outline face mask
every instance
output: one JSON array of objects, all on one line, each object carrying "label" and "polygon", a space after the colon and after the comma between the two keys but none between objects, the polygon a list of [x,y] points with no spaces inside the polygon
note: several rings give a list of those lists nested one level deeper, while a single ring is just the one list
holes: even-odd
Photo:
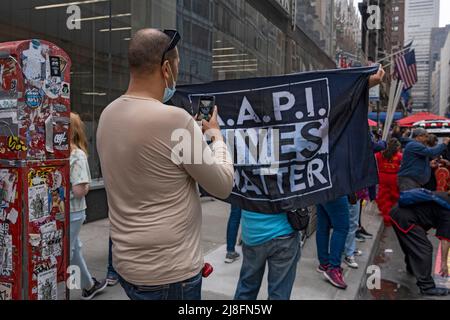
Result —
[{"label": "face mask", "polygon": [[176,91],[176,82],[173,75],[170,65],[169,63],[170,72],[174,83],[173,86],[173,88],[169,88],[168,84],[166,79],[165,78],[166,84],[166,86],[163,99],[163,103],[166,103],[171,100],[174,95]]}]

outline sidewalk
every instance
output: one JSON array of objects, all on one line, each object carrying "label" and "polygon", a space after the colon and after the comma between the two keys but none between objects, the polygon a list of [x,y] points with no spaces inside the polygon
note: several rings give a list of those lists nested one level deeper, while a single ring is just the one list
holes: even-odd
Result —
[{"label": "sidewalk", "polygon": [[[379,239],[382,229],[382,219],[378,216],[375,204],[370,204],[363,213],[363,224],[367,230],[377,236],[372,240],[368,240],[364,243],[357,245],[365,254],[357,259],[360,267],[357,271],[344,266],[344,274],[349,288],[344,291],[336,289],[326,282],[321,274],[316,272],[317,262],[316,254],[315,235],[308,239],[303,247],[302,256],[297,271],[297,275],[291,299],[296,300],[353,300],[359,298],[360,286],[362,281],[366,276],[365,272],[374,252],[374,245]],[[241,260],[230,265],[223,263],[226,251],[226,228],[229,212],[229,205],[222,202],[202,199],[203,215],[202,240],[205,256],[205,262],[209,262],[214,268],[213,274],[203,282],[203,300],[229,300],[233,298],[239,276]],[[101,279],[105,277],[107,264],[109,225],[108,219],[85,225],[82,229],[81,234],[84,255],[88,266],[93,276]],[[119,284],[115,287],[109,288],[95,298],[99,300],[127,300],[126,296]],[[267,281],[264,280],[258,299],[267,300]],[[71,299],[80,299],[80,291],[74,290],[71,294]],[[241,248],[237,247],[239,253]]]}]

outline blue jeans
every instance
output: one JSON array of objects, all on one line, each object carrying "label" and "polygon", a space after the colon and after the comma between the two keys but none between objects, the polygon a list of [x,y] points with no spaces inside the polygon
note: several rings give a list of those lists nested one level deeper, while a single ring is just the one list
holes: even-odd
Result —
[{"label": "blue jeans", "polygon": [[[326,265],[330,264],[332,268],[336,268],[341,267],[342,259],[342,255],[345,249],[345,245],[349,230],[349,203],[346,196],[333,201],[328,202],[324,204],[317,205],[317,225],[316,240],[319,260],[321,265]],[[330,236],[331,228],[333,228],[333,233],[330,240]]]},{"label": "blue jeans", "polygon": [[268,288],[269,300],[289,300],[295,279],[297,266],[301,254],[300,233],[296,231],[294,234],[277,238],[258,246],[251,246],[243,245],[243,263],[241,269],[240,276],[234,300],[256,300],[260,289],[261,283],[265,272],[266,262],[269,268],[268,277]]},{"label": "blue jeans", "polygon": [[107,275],[108,276],[113,276],[113,277],[117,276],[117,272],[115,270],[113,266],[112,257],[112,241],[110,237],[109,239],[109,245],[108,258]]},{"label": "blue jeans", "polygon": [[360,210],[360,201],[358,201],[357,204],[349,206],[349,230],[345,246],[345,254],[348,258],[349,257],[353,256],[356,249],[356,230],[357,232],[359,226]]},{"label": "blue jeans", "polygon": [[75,213],[74,216],[76,215],[78,219],[70,220],[70,264],[78,266],[80,269],[81,277],[80,281],[81,289],[90,289],[94,284],[92,277],[87,267],[86,263],[82,254],[82,244],[79,238],[79,234],[82,226],[86,218],[85,211]]},{"label": "blue jeans", "polygon": [[202,277],[202,273],[200,273],[192,278],[178,283],[156,286],[140,286],[129,283],[119,275],[119,281],[128,296],[131,300],[172,300],[201,300]]},{"label": "blue jeans", "polygon": [[240,208],[235,206],[231,206],[231,209],[227,227],[227,252],[235,252],[235,248],[237,239],[238,232],[240,224],[241,216],[241,210]]}]

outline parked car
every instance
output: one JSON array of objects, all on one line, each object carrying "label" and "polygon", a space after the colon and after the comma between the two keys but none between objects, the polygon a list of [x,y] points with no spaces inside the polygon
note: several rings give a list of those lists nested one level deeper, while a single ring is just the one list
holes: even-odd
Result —
[{"label": "parked car", "polygon": [[413,128],[424,128],[428,133],[436,135],[438,138],[440,143],[442,142],[444,138],[449,137],[450,137],[450,120],[430,120],[428,121],[422,121],[418,122],[413,125]]}]

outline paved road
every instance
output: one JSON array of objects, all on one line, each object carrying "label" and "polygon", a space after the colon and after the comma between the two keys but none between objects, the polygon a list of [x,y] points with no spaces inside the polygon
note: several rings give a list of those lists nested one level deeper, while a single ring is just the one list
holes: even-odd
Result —
[{"label": "paved road", "polygon": [[[366,290],[361,298],[365,300],[418,300],[423,299],[446,300],[450,298],[425,298],[420,294],[416,284],[416,279],[407,273],[404,261],[404,257],[394,231],[392,227],[388,227],[383,232],[378,250],[372,263],[379,266],[381,270],[381,290]],[[435,256],[438,246],[438,240],[433,236],[429,236],[435,248]]]}]

